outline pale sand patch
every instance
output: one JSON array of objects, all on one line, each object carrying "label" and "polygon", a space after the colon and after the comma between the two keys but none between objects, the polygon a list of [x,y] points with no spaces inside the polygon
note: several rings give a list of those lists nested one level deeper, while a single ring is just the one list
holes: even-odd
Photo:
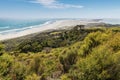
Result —
[{"label": "pale sand patch", "polygon": [[0,33],[0,40],[3,40],[15,38],[27,35],[40,32],[47,30],[58,29],[66,29],[72,26],[81,25],[86,25],[90,23],[100,23],[98,22],[92,21],[88,21],[74,20],[60,20],[55,22],[54,22],[50,24],[48,24],[35,28],[33,28],[21,31],[22,32],[13,32],[8,34],[2,35]]}]

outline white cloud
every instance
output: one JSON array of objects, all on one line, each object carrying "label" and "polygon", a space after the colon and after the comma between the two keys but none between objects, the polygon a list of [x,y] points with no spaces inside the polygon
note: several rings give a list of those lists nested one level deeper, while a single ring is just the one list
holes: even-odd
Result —
[{"label": "white cloud", "polygon": [[78,5],[74,5],[61,3],[56,0],[35,0],[33,1],[29,1],[32,3],[38,3],[44,6],[44,7],[51,8],[82,8],[84,6]]}]

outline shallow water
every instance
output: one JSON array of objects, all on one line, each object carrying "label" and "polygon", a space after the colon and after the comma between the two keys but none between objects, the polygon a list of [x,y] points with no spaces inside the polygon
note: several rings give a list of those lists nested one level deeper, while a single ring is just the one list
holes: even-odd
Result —
[{"label": "shallow water", "polygon": [[39,27],[41,26],[39,25],[42,25],[50,23],[50,20],[48,19],[32,20],[12,20],[0,19],[0,34],[7,34],[13,32],[17,32],[32,28],[40,26]]}]

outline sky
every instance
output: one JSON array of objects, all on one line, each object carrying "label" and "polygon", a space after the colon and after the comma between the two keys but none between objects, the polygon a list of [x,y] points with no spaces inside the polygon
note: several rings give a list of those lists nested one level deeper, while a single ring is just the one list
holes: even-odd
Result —
[{"label": "sky", "polygon": [[21,19],[32,19],[49,18],[120,18],[120,0],[0,0],[0,18],[4,18]]}]

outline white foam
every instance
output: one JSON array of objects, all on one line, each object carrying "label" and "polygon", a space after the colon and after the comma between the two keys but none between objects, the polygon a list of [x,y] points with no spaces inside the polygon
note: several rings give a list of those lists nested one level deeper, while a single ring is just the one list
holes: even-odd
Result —
[{"label": "white foam", "polygon": [[[46,22],[43,24],[31,26],[22,28],[14,29],[7,30],[3,31],[0,32],[0,34],[5,34],[17,32],[23,31],[29,29],[36,28],[37,27],[44,26],[51,23],[51,21],[47,21],[49,22]],[[1,26],[1,28],[2,28],[2,27]],[[7,28],[7,27],[6,26],[6,28]]]},{"label": "white foam", "polygon": [[88,21],[74,20],[57,20],[59,21],[52,22],[50,21],[42,25],[33,26],[29,27],[26,28],[28,29],[24,28],[20,29],[20,31],[18,32],[15,30],[12,31],[11,29],[11,33],[6,34],[4,35],[0,35],[0,40],[4,40],[8,39],[15,38],[23,36],[30,34],[31,34],[43,31],[53,29],[68,28],[70,26],[81,25],[85,25],[89,23],[97,23],[99,22],[92,21]]},{"label": "white foam", "polygon": [[0,27],[0,29],[6,29],[10,27],[8,26],[3,26],[5,27]]}]

